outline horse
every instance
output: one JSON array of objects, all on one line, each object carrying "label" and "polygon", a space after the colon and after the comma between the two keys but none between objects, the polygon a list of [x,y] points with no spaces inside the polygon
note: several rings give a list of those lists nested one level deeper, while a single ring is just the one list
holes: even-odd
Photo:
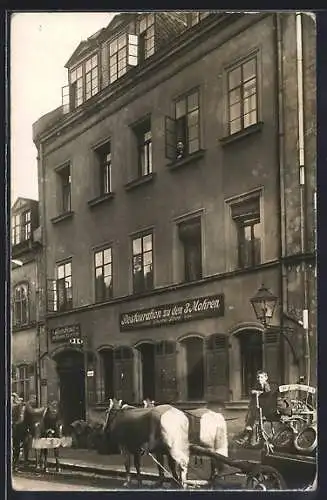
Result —
[{"label": "horse", "polygon": [[[198,409],[183,410],[189,421],[189,442],[195,444],[202,446],[222,455],[228,457],[228,439],[227,424],[223,415],[207,408],[196,408]],[[211,472],[209,481],[213,482],[217,474],[221,468],[214,459],[211,459]],[[155,407],[155,402],[148,399],[143,401],[144,407]]]},{"label": "horse", "polygon": [[[117,445],[120,451],[125,457],[126,480],[124,486],[129,487],[131,483],[130,466],[130,455],[134,455],[134,463],[137,473],[138,487],[142,485],[140,470],[140,457],[143,452],[154,453],[157,461],[159,476],[156,486],[162,486],[164,480],[163,467],[163,455],[167,454],[169,467],[175,482],[185,488],[189,461],[189,450],[188,433],[189,423],[184,413],[170,405],[162,405],[150,408],[138,408],[128,405],[122,408],[122,400],[110,399],[109,407],[106,413],[106,419],[103,426],[103,430],[113,444]],[[175,470],[178,465],[178,472]]]}]

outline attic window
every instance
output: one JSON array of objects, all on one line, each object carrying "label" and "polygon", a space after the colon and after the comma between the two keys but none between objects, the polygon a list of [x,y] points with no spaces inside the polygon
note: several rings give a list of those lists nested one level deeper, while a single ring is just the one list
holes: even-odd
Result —
[{"label": "attic window", "polygon": [[139,53],[141,62],[151,56],[154,52],[155,44],[154,45],[155,35],[155,21],[154,14],[150,13],[145,15],[140,18],[138,25],[138,31],[140,39],[139,48]]},{"label": "attic window", "polygon": [[99,89],[98,76],[98,55],[95,54],[69,72],[69,85],[62,88],[62,101],[64,114],[68,112],[72,109],[75,109],[93,96],[98,93]]},{"label": "attic window", "polygon": [[138,57],[138,40],[137,36],[124,33],[110,43],[109,50],[109,64],[110,68],[109,72],[110,78],[110,83],[112,83],[122,76],[126,73],[129,66],[136,66]]}]

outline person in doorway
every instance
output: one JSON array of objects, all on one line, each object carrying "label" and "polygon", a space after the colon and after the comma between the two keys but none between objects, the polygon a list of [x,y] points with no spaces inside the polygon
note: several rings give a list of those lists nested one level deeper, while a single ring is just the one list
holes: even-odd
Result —
[{"label": "person in doorway", "polygon": [[[256,413],[256,399],[255,395],[251,393],[251,397],[247,413],[245,420],[245,429],[235,441],[239,445],[244,445],[250,442],[251,436],[252,436],[253,428],[257,416]],[[264,393],[269,393],[271,390],[268,378],[267,372],[261,370],[257,372],[256,379],[256,383],[252,390],[262,391]]]}]

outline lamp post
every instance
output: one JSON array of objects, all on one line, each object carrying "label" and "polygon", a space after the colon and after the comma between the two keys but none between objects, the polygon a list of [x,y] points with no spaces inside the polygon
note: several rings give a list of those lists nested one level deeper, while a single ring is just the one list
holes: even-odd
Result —
[{"label": "lamp post", "polygon": [[268,322],[270,321],[273,315],[274,311],[277,301],[277,297],[275,296],[262,284],[257,292],[250,300],[257,318],[263,325],[264,329],[262,335],[262,348],[263,366],[263,370],[265,370],[266,363],[265,348],[265,335]]}]

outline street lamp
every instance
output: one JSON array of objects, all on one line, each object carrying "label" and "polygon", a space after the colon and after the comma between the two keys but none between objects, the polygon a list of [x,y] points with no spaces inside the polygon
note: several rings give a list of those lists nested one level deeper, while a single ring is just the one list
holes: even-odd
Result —
[{"label": "street lamp", "polygon": [[265,369],[266,360],[265,357],[265,333],[267,326],[267,324],[272,318],[277,301],[277,297],[275,296],[262,284],[256,294],[250,300],[257,318],[263,325],[264,329],[262,335],[262,347],[263,365],[263,369]]}]

